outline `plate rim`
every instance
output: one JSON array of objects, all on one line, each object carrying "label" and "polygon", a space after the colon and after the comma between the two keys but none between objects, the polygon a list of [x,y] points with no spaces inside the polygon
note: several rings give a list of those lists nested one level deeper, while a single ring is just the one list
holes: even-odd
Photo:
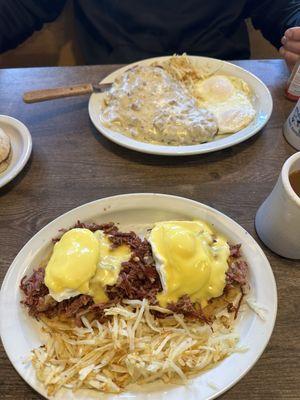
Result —
[{"label": "plate rim", "polygon": [[[4,290],[14,270],[17,266],[18,259],[24,252],[29,250],[31,243],[39,235],[44,232],[53,224],[73,213],[90,205],[122,198],[147,197],[151,198],[160,197],[171,199],[177,199],[180,201],[184,201],[199,208],[203,208],[224,218],[226,222],[230,223],[232,227],[238,227],[240,231],[245,233],[259,252],[261,258],[268,267],[268,271],[272,281],[270,286],[272,290],[274,303],[274,311],[269,322],[268,334],[260,351],[255,355],[255,359],[245,369],[242,373],[237,374],[235,378],[228,384],[214,393],[205,398],[205,400],[213,400],[226,392],[241,380],[255,365],[265,350],[269,342],[273,332],[276,321],[278,309],[278,297],[276,281],[269,261],[264,252],[252,235],[239,224],[230,217],[218,210],[196,200],[179,196],[160,193],[144,192],[142,193],[133,193],[114,195],[97,199],[80,205],[61,214],[52,220],[34,234],[22,247],[13,260],[4,277],[0,290],[0,337],[6,354],[13,367],[26,384],[42,396],[47,399],[51,400],[53,398],[46,395],[42,388],[35,386],[27,381],[22,373],[7,352],[6,341],[3,337],[2,333],[4,329],[4,323],[1,317],[3,310],[2,301]],[[104,213],[104,210],[99,209],[99,216]]]},{"label": "plate rim", "polygon": [[[225,139],[239,133],[243,132],[247,127],[227,137],[214,141],[206,143],[186,146],[173,146],[159,145],[138,141],[105,127],[102,129],[103,125],[98,120],[100,112],[96,116],[92,109],[95,99],[103,93],[92,93],[89,99],[88,108],[89,117],[97,131],[107,139],[123,147],[139,152],[149,154],[169,156],[185,156],[208,153],[225,149],[236,145],[248,139],[258,133],[268,122],[272,114],[273,108],[273,99],[269,89],[263,81],[254,74],[244,68],[227,61],[214,58],[191,55],[188,56],[195,59],[203,60],[209,62],[220,62],[226,66],[232,67],[249,76],[257,82],[263,89],[267,97],[266,101],[268,108],[265,120],[260,123],[252,130],[247,133],[235,138],[233,141],[225,142],[221,142]],[[169,59],[171,55],[155,57],[139,60],[121,67],[113,71],[101,80],[100,83],[105,83],[111,80],[111,76],[122,72],[136,65]],[[217,143],[217,145],[206,148],[205,145],[209,145],[213,143]]]},{"label": "plate rim", "polygon": [[15,178],[23,169],[27,163],[32,151],[32,138],[29,130],[25,124],[17,118],[3,114],[0,114],[0,124],[2,122],[6,123],[16,129],[19,135],[23,139],[24,146],[21,157],[18,160],[18,166],[13,168],[8,174],[4,174],[0,179],[0,188],[4,187],[7,184]]}]

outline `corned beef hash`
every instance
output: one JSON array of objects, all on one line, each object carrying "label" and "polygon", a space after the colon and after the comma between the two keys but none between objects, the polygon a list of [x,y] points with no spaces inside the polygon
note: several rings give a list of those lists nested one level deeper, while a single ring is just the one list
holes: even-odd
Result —
[{"label": "corned beef hash", "polygon": [[27,308],[29,315],[38,320],[47,338],[44,345],[32,351],[31,360],[35,368],[37,377],[45,386],[50,396],[62,388],[74,390],[86,389],[115,393],[152,382],[177,383],[186,382],[188,378],[213,365],[239,349],[237,345],[239,338],[233,327],[247,288],[247,263],[242,257],[239,244],[232,244],[205,221],[193,221],[161,221],[146,229],[143,238],[134,232],[121,232],[115,223],[87,224],[79,222],[56,238],[50,259],[44,265],[38,266],[31,276],[24,276],[20,284],[23,295],[22,304]]}]

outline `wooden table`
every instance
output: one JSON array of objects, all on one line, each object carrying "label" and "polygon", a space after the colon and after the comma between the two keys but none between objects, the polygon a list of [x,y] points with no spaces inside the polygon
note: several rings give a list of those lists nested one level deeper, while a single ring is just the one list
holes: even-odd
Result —
[{"label": "wooden table", "polygon": [[[283,95],[285,83],[288,77],[288,70],[281,60],[266,60],[262,61],[240,61],[235,63],[255,74],[264,81],[271,91],[274,101],[273,115],[266,126],[259,134],[243,143],[219,152],[196,156],[172,158],[142,154],[119,147],[102,137],[91,124],[87,110],[88,97],[68,99],[31,105],[23,104],[21,97],[24,91],[39,88],[87,82],[97,82],[118,66],[94,66],[63,68],[37,68],[0,70],[0,114],[7,114],[22,120],[31,131],[33,142],[33,154],[23,172],[12,182],[0,190],[0,238],[1,260],[0,276],[1,282],[9,266],[20,249],[43,226],[61,214],[79,205],[100,198],[123,193],[140,192],[159,192],[188,197],[212,206],[231,217],[240,224],[256,238],[253,221],[257,209],[273,187],[283,162],[296,151],[283,139],[282,126],[293,106]],[[300,267],[299,262],[287,260],[276,256],[262,245],[272,266],[278,286],[279,306],[276,326],[268,347],[258,362],[242,381],[221,397],[223,399],[250,400],[273,399],[300,399],[300,362],[299,358],[300,342],[299,303]],[[0,399],[28,400],[41,398],[18,376],[2,349],[0,357]]]}]

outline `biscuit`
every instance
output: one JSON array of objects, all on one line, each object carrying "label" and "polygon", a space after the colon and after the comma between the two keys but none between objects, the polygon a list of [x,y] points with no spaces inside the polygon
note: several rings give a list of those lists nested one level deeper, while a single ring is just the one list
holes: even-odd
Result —
[{"label": "biscuit", "polygon": [[0,163],[1,163],[7,159],[9,155],[11,146],[10,144],[10,140],[7,134],[0,128]]},{"label": "biscuit", "polygon": [[5,171],[8,167],[10,163],[11,159],[11,158],[10,154],[7,158],[7,159],[0,163],[0,174]]}]

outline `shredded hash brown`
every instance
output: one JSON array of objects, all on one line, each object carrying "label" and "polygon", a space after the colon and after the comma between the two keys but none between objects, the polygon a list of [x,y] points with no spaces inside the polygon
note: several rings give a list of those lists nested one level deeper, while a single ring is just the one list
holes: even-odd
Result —
[{"label": "shredded hash brown", "polygon": [[208,62],[204,62],[196,65],[191,58],[185,53],[181,55],[174,55],[166,60],[162,62],[157,63],[175,79],[183,83],[188,86],[196,84],[199,80],[203,80],[211,76],[217,72],[223,66],[223,62],[219,61],[219,65],[213,65]]},{"label": "shredded hash brown", "polygon": [[[214,323],[210,325],[191,320],[185,320],[183,316],[149,303],[145,300],[124,300],[123,304],[106,308],[104,313],[111,318],[102,323],[97,320],[89,321],[87,317],[82,316],[83,327],[79,327],[70,321],[62,321],[44,318],[40,322],[47,339],[45,344],[32,352],[32,362],[38,378],[45,386],[49,395],[53,395],[63,387],[74,390],[87,389],[113,393],[118,393],[135,385],[142,385],[156,381],[164,383],[186,383],[188,378],[212,366],[234,352],[244,350],[237,348],[238,334],[233,332],[234,322],[234,314],[229,312],[225,303],[218,309]],[[243,293],[235,290],[232,301],[233,305],[237,308]],[[158,319],[153,315],[153,311],[166,314],[166,318]]]}]

